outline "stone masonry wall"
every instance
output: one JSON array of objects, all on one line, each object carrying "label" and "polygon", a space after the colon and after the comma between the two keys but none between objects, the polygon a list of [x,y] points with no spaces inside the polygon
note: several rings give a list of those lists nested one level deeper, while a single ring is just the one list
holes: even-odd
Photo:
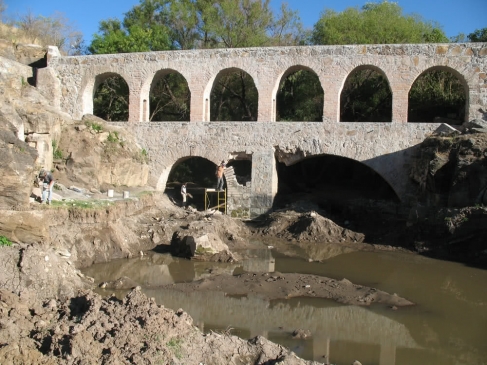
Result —
[{"label": "stone masonry wall", "polygon": [[426,136],[438,128],[438,124],[352,123],[316,123],[294,122],[270,123],[248,122],[153,122],[151,123],[110,123],[131,129],[141,147],[148,151],[150,162],[150,171],[149,184],[160,190],[164,190],[168,176],[173,166],[182,159],[189,156],[203,157],[217,164],[233,152],[238,151],[252,156],[252,179],[250,188],[228,184],[229,199],[233,196],[250,194],[251,216],[259,215],[269,210],[277,193],[276,159],[289,165],[298,162],[307,157],[327,154],[341,156],[356,160],[370,167],[385,179],[404,203],[414,199],[416,187],[409,178],[409,165],[414,155],[414,150]]},{"label": "stone masonry wall", "polygon": [[210,121],[208,103],[213,83],[220,72],[230,68],[238,68],[248,73],[253,79],[259,95],[258,121],[267,122],[275,121],[275,101],[279,83],[288,73],[301,69],[311,70],[319,76],[324,92],[324,104],[323,121],[338,122],[340,93],[347,76],[358,67],[366,66],[381,72],[387,79],[393,95],[392,122],[407,122],[408,93],[415,80],[425,71],[433,69],[445,69],[451,71],[463,82],[468,94],[466,120],[485,117],[487,110],[487,43],[464,43],[458,44],[359,45],[282,47],[172,51],[105,55],[62,57],[51,47],[48,54],[48,64],[61,86],[60,107],[76,119],[93,112],[93,92],[106,75],[117,74],[124,78],[129,87],[129,122],[147,121],[149,114],[149,94],[152,82],[159,72],[178,71],[186,80],[191,93],[191,121]]}]

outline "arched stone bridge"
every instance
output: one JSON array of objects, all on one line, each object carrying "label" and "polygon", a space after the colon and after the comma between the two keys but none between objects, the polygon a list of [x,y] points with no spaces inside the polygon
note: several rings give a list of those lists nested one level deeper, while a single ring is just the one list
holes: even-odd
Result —
[{"label": "arched stone bridge", "polygon": [[[465,120],[487,117],[487,43],[470,43],[465,44],[364,45],[288,47],[175,51],[68,57],[61,57],[54,47],[48,53],[48,67],[37,71],[37,86],[56,106],[76,119],[93,112],[93,96],[97,87],[107,76],[120,75],[129,85],[129,121],[124,123],[115,123],[133,131],[142,147],[150,153],[150,183],[159,189],[164,189],[171,167],[190,156],[204,157],[216,163],[231,156],[245,156],[252,161],[252,180],[249,187],[229,183],[229,195],[245,197],[233,205],[247,205],[253,215],[262,213],[271,207],[277,191],[276,158],[290,165],[307,157],[327,154],[350,158],[369,166],[386,180],[402,201],[407,202],[415,193],[415,188],[409,180],[409,167],[415,147],[440,124],[407,123],[408,93],[415,80],[426,71],[440,69],[451,71],[464,85],[466,97]],[[388,123],[339,123],[340,94],[348,74],[359,68],[371,68],[381,73],[388,81],[392,94],[392,121]],[[213,84],[218,75],[233,69],[243,70],[252,77],[258,92],[258,122],[209,122],[209,100]],[[276,95],[280,81],[290,73],[300,69],[316,72],[324,91],[323,122],[276,122]],[[148,122],[150,88],[163,74],[177,71],[186,79],[191,95],[190,122]],[[248,198],[249,204],[241,203]]]}]

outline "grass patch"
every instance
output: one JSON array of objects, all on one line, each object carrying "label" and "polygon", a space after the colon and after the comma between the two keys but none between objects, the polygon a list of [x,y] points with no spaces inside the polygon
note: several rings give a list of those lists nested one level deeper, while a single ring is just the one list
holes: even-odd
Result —
[{"label": "grass patch", "polygon": [[181,345],[183,341],[179,338],[174,338],[165,344],[173,352],[176,357],[176,358],[181,359],[182,357],[182,352]]},{"label": "grass patch", "polygon": [[202,246],[198,246],[195,252],[195,254],[199,255],[203,255],[209,253],[213,253],[213,251],[209,248],[203,248]]},{"label": "grass patch", "polygon": [[104,208],[107,207],[112,206],[115,204],[113,201],[105,200],[74,200],[54,201],[54,199],[51,203],[52,206],[56,207],[69,208],[92,209]]},{"label": "grass patch", "polygon": [[0,236],[0,246],[12,246],[12,242],[6,237],[4,236]]}]

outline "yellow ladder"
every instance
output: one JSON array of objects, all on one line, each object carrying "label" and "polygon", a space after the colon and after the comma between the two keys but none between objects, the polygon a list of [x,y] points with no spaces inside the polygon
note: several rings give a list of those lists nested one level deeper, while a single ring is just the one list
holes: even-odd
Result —
[{"label": "yellow ladder", "polygon": [[[222,191],[218,191],[215,189],[205,189],[205,209],[208,210],[212,209],[216,209],[220,211],[224,214],[227,214],[227,207],[226,188]],[[210,196],[209,194],[212,193],[216,193],[217,203],[218,204],[210,208],[209,206],[211,202]]]}]

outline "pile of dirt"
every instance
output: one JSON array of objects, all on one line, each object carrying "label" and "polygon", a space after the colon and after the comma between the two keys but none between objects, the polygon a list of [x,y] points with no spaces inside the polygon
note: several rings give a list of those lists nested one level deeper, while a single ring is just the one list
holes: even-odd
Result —
[{"label": "pile of dirt", "polygon": [[416,250],[437,257],[461,261],[483,266],[487,265],[487,204],[487,121],[475,120],[463,125],[459,130],[433,135],[424,140],[419,149],[417,159],[411,170],[411,178],[418,182],[420,189],[416,206],[412,207],[406,229],[401,230],[414,244]]},{"label": "pile of dirt", "polygon": [[122,301],[113,297],[105,299],[90,291],[82,292],[66,301],[50,300],[32,307],[28,300],[0,289],[0,356],[2,363],[31,364],[120,364],[124,363],[139,364],[210,364],[214,365],[245,364],[271,364],[280,363],[292,365],[319,364],[315,362],[300,359],[290,351],[261,337],[256,337],[247,341],[225,333],[202,334],[192,323],[192,318],[181,309],[175,312],[156,304],[154,299],[147,298],[137,286]]},{"label": "pile of dirt", "polygon": [[298,212],[294,210],[282,210],[271,213],[263,218],[256,227],[254,233],[260,234],[264,236],[271,236],[295,242],[316,242],[314,241],[326,242],[359,243],[364,241],[364,235],[362,234],[340,226],[327,217],[325,211],[314,211]]}]

